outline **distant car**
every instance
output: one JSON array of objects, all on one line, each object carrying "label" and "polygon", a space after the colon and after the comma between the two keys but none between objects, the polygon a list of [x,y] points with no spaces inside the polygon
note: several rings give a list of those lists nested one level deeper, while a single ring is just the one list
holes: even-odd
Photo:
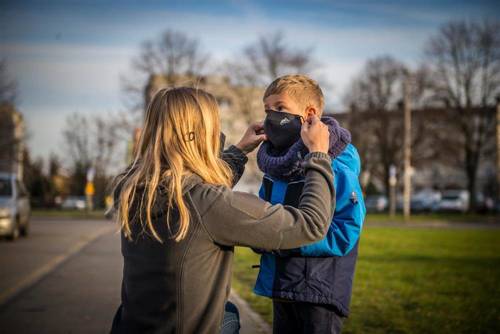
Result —
[{"label": "distant car", "polygon": [[431,212],[436,211],[438,207],[441,200],[442,195],[440,192],[430,189],[424,189],[412,195],[411,200],[411,210],[415,212]]},{"label": "distant car", "polygon": [[86,201],[85,197],[75,196],[69,196],[62,202],[61,207],[62,209],[79,210],[85,210],[87,205],[86,206]]},{"label": "distant car", "polygon": [[31,211],[29,196],[23,184],[15,174],[4,173],[0,173],[0,235],[5,236],[10,240],[16,240],[20,235],[27,236],[29,231],[29,223]]},{"label": "distant car", "polygon": [[438,211],[450,211],[466,213],[469,208],[469,203],[470,199],[468,191],[462,190],[449,190],[443,192],[441,200],[438,206]]},{"label": "distant car", "polygon": [[370,195],[366,197],[365,201],[365,205],[368,212],[383,212],[387,210],[388,206],[388,200],[386,196],[382,195]]}]

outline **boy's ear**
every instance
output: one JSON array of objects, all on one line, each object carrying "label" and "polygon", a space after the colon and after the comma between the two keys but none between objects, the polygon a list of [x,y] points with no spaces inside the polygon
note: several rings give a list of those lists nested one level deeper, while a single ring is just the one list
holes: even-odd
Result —
[{"label": "boy's ear", "polygon": [[312,115],[320,117],[318,109],[311,105],[306,108],[306,112],[305,113],[306,117],[308,117]]}]

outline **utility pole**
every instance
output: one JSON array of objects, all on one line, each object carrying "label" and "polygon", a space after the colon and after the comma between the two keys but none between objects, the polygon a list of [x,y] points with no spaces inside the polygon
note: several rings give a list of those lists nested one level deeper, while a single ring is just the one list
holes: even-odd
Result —
[{"label": "utility pole", "polygon": [[408,222],[410,217],[410,210],[411,188],[411,175],[412,171],[411,162],[411,114],[410,91],[410,83],[409,78],[406,78],[403,85],[403,90],[404,98],[403,102],[404,112],[404,181],[403,204],[403,210],[405,222]]},{"label": "utility pole", "polygon": [[392,219],[395,215],[396,209],[396,187],[397,183],[396,170],[396,166],[392,164],[391,163],[389,170],[389,185],[390,189],[389,194],[389,214]]}]

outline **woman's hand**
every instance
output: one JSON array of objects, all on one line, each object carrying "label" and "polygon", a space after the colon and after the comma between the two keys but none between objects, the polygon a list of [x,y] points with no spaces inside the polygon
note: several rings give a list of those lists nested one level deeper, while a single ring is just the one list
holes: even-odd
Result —
[{"label": "woman's hand", "polygon": [[319,152],[328,153],[329,145],[329,138],[330,136],[328,128],[317,116],[311,114],[307,119],[302,125],[301,132],[301,137],[304,143],[309,150],[309,152]]},{"label": "woman's hand", "polygon": [[267,139],[266,135],[263,132],[263,122],[255,122],[250,125],[241,139],[235,146],[246,154],[251,152],[263,141]]}]

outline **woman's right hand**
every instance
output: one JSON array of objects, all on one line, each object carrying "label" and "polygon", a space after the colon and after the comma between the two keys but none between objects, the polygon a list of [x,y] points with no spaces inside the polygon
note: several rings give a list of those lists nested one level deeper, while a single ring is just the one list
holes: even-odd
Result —
[{"label": "woman's right hand", "polygon": [[307,118],[307,120],[302,124],[301,133],[301,137],[304,143],[309,150],[309,152],[319,152],[328,153],[329,145],[329,138],[330,136],[328,128],[319,118],[318,116],[312,115]]},{"label": "woman's right hand", "polygon": [[263,141],[267,139],[267,138],[263,131],[264,127],[263,126],[263,122],[255,122],[250,125],[241,139],[235,146],[243,152],[247,154],[251,152]]}]

